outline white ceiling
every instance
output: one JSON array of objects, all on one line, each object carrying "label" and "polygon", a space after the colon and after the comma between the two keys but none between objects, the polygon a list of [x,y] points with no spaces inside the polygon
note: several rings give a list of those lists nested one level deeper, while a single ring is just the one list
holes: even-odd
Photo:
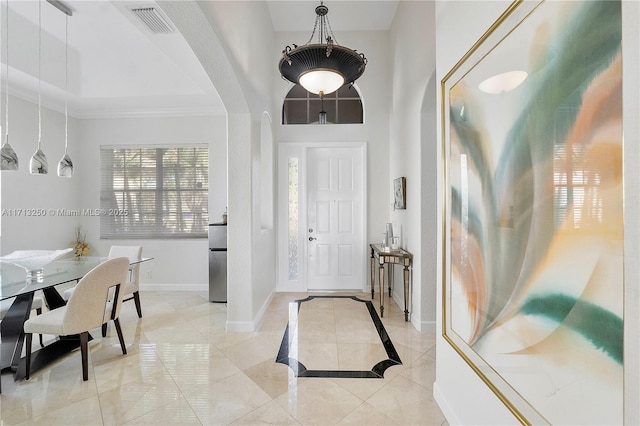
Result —
[{"label": "white ceiling", "polygon": [[[139,21],[129,9],[134,6],[156,5],[152,0],[92,0],[64,0],[64,4],[74,12],[68,19],[68,76],[69,114],[78,118],[185,114],[224,114],[224,108],[214,87],[186,42],[178,32],[167,34],[154,34]],[[38,2],[34,0],[10,0],[9,5],[9,93],[37,103],[38,94]],[[63,112],[65,95],[65,15],[49,3],[42,1],[42,35],[40,76],[42,105]],[[357,30],[388,30],[399,1],[357,1],[333,0],[328,2],[330,23],[338,41],[340,31]],[[275,31],[305,31],[311,34],[315,20],[315,11],[318,1],[266,1]],[[2,70],[3,90],[6,77],[5,1],[2,1]],[[279,49],[275,49],[273,57],[279,56]]]}]

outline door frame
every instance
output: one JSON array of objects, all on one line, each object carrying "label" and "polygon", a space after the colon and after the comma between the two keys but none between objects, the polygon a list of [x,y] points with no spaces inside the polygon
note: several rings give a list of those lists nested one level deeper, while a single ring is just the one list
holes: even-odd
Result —
[{"label": "door frame", "polygon": [[[361,264],[363,281],[362,286],[363,291],[368,290],[367,234],[367,200],[368,187],[367,182],[368,169],[367,142],[278,142],[277,171],[277,221],[276,225],[277,233],[276,243],[277,253],[277,275],[276,292],[308,292],[307,273],[308,269],[307,262],[308,257],[306,240],[307,236],[307,201],[306,161],[308,148],[351,148],[359,149],[362,161],[362,180],[363,184],[362,193],[363,200],[362,217],[360,222],[363,253],[362,266]],[[288,166],[290,158],[298,158],[298,233],[297,237],[298,251],[298,273],[296,279],[289,279],[288,273]]]}]

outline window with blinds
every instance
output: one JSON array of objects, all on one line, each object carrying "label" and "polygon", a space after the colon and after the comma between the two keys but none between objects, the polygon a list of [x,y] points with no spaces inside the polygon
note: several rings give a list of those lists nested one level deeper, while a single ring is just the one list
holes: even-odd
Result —
[{"label": "window with blinds", "polygon": [[100,199],[101,215],[100,232],[103,239],[159,238],[163,239],[180,238],[198,238],[207,236],[208,212],[208,146],[196,146],[164,147],[101,147],[100,153],[101,165],[101,188]]}]

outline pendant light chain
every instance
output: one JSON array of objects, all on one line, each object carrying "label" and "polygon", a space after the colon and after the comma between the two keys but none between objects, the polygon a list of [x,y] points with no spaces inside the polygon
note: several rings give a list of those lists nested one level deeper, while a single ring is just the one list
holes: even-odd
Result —
[{"label": "pendant light chain", "polygon": [[65,14],[65,154],[67,154],[68,138],[68,15]]},{"label": "pendant light chain", "polygon": [[5,132],[8,141],[9,130],[8,132],[9,120],[9,58],[9,4],[9,0],[6,0],[6,20],[5,24],[6,32],[6,70],[5,93]]},{"label": "pendant light chain", "polygon": [[38,151],[41,146],[41,136],[42,132],[41,113],[41,34],[42,30],[41,17],[41,8],[42,0],[38,0],[39,10],[39,16],[38,20],[39,24],[38,47],[38,146]]}]

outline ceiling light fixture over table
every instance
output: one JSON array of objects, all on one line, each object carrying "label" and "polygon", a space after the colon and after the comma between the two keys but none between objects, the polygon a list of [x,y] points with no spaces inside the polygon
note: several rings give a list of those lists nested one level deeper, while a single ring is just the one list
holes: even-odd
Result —
[{"label": "ceiling light fixture over table", "polygon": [[38,136],[37,149],[31,158],[30,163],[30,174],[48,174],[48,164],[46,156],[41,148],[42,132],[42,117],[41,86],[41,61],[42,31],[42,24],[41,1],[39,0],[38,3],[38,26],[39,30],[38,35]]},{"label": "ceiling light fixture over table", "polygon": [[5,24],[6,32],[6,51],[5,55],[6,61],[5,96],[5,100],[6,104],[5,109],[5,133],[6,135],[5,140],[0,150],[1,159],[0,166],[1,171],[17,171],[19,167],[18,156],[9,143],[9,20],[8,16],[9,6],[9,0],[6,0],[6,12],[4,13],[6,22]]},{"label": "ceiling light fixture over table", "polygon": [[[322,4],[316,7],[316,22],[310,39],[304,46],[286,46],[282,53],[282,58],[279,63],[279,69],[283,78],[295,84],[299,84],[308,91],[322,97],[335,91],[346,84],[351,84],[363,74],[368,60],[363,54],[338,44],[333,33],[327,16],[328,8]],[[318,31],[318,43],[311,43]]]}]

